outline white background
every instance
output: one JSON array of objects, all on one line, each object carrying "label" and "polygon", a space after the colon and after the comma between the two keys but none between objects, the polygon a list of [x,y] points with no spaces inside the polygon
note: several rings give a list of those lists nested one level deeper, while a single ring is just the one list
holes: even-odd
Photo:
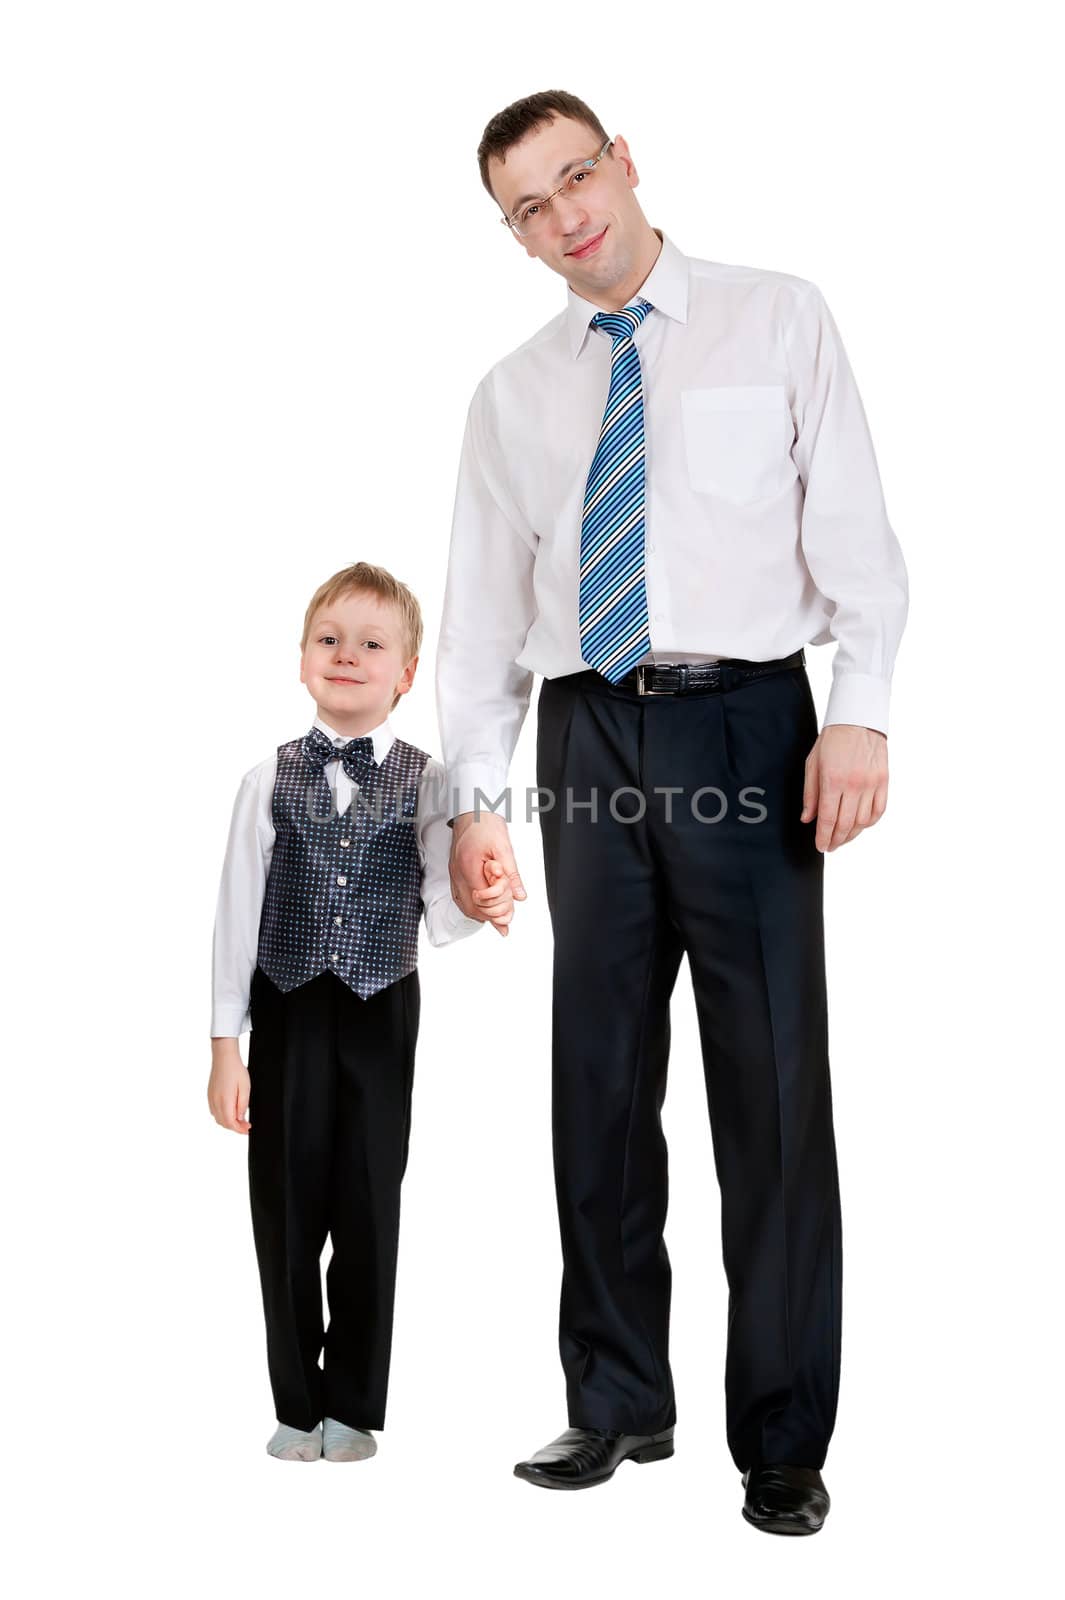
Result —
[{"label": "white background", "polygon": [[[1060,910],[1061,259],[1049,233],[1060,199],[1048,6],[830,4],[391,7],[225,3],[36,4],[5,5],[0,55],[6,784],[5,1386],[3,1455],[21,1477],[8,1556],[25,1594],[96,1583],[116,1593],[460,1592],[480,1597],[632,1593],[790,1595],[930,1593],[948,1580],[1038,1588],[1059,1498],[1061,1330],[1051,1296],[1059,1276]],[[422,952],[423,1017],[404,1217],[388,1427],[370,1464],[297,1470],[264,1455],[272,1420],[242,1143],[207,1112],[210,926],[230,809],[240,774],[311,721],[296,665],[303,607],[320,580],[355,558],[383,562],[417,589],[428,640],[398,731],[438,751],[432,679],[458,450],[468,400],[481,373],[562,307],[564,284],[510,242],[479,182],[473,153],[486,120],[511,99],[549,86],[578,92],[632,145],[645,213],[689,254],[784,270],[816,281],[836,316],[868,411],[890,515],[910,565],[913,607],[895,678],[888,817],[826,865],[832,1059],[844,1211],[844,1353],[839,1421],[825,1472],[834,1510],[817,1540],[769,1540],[746,1527],[723,1431],[725,1288],[701,1067],[686,968],[677,987],[669,1101],[677,1455],[651,1472],[629,1466],[591,1495],[543,1495],[512,1478],[511,1465],[566,1426],[556,1335],[558,1269],[548,1106],[550,942],[536,824],[513,830],[529,893],[506,942],[487,929],[462,947]],[[533,782],[533,711],[511,773],[515,786]],[[810,668],[822,706],[831,662],[825,649]]]}]

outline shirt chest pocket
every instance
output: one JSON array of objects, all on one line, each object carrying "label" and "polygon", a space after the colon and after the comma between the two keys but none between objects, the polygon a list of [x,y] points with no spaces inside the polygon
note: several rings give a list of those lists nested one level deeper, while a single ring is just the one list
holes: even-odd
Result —
[{"label": "shirt chest pocket", "polygon": [[742,505],[782,493],[797,473],[789,452],[794,441],[794,428],[783,385],[731,386],[686,390],[681,393],[682,420],[688,477],[691,489]]}]

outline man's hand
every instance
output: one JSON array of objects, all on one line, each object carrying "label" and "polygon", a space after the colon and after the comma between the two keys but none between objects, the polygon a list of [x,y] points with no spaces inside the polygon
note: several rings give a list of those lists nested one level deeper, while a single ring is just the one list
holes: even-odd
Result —
[{"label": "man's hand", "polygon": [[824,853],[851,841],[879,820],[886,808],[888,789],[887,739],[883,733],[861,726],[840,724],[824,727],[806,761],[802,822],[817,818],[816,845]]},{"label": "man's hand", "polygon": [[[453,824],[449,869],[453,898],[465,915],[479,921],[490,921],[502,936],[507,936],[515,899],[522,900],[527,897],[515,861],[505,820],[492,812],[468,812],[456,817]],[[509,915],[500,921],[500,912],[509,910]]]},{"label": "man's hand", "polygon": [[223,1127],[246,1135],[251,1127],[246,1115],[250,1097],[250,1076],[241,1058],[238,1041],[234,1038],[214,1038],[212,1042],[212,1067],[208,1089],[208,1103],[215,1120]]}]

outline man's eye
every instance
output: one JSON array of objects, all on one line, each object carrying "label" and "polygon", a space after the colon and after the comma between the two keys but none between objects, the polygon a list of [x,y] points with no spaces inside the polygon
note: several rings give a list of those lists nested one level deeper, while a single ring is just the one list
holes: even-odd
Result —
[{"label": "man's eye", "polygon": [[532,219],[538,212],[540,208],[538,204],[534,204],[527,207],[520,215],[520,222],[525,223]]},{"label": "man's eye", "polygon": [[583,170],[579,170],[572,175],[570,181],[571,185],[577,185],[586,178],[591,175],[590,171]]}]

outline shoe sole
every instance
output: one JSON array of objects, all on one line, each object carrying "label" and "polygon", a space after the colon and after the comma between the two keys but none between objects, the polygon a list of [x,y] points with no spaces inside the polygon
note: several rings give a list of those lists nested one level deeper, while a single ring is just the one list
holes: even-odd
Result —
[{"label": "shoe sole", "polygon": [[803,1536],[815,1534],[821,1530],[823,1523],[814,1528],[786,1519],[760,1518],[752,1516],[745,1507],[741,1507],[742,1515],[749,1524],[766,1533],[791,1536]]},{"label": "shoe sole", "polygon": [[608,1482],[621,1465],[630,1460],[640,1465],[673,1457],[674,1445],[672,1440],[650,1445],[625,1456],[607,1473],[580,1481],[567,1481],[563,1479],[553,1479],[545,1475],[523,1472],[519,1466],[515,1466],[514,1475],[535,1486],[549,1489],[573,1491],[594,1487]]}]

